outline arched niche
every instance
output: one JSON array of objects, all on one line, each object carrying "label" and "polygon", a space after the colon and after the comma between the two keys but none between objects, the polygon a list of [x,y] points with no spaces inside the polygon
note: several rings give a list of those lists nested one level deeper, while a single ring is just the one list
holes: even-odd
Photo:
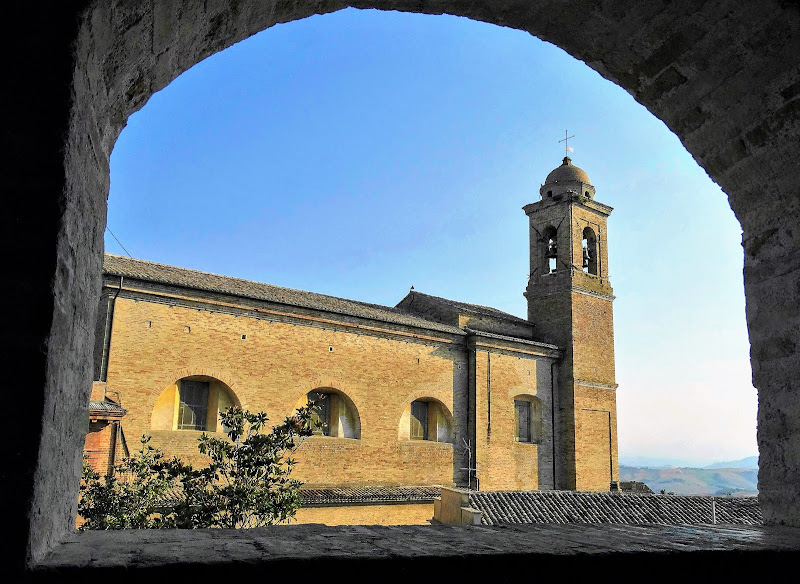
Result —
[{"label": "arched niche", "polygon": [[220,380],[210,376],[198,375],[181,378],[163,390],[157,399],[151,415],[151,430],[189,430],[215,432],[222,429],[219,423],[219,413],[232,406],[241,404],[235,394],[229,386]]},{"label": "arched niche", "polygon": [[399,421],[398,440],[416,440],[449,443],[454,442],[454,422],[452,414],[445,404],[435,398],[427,397],[421,397],[408,403],[405,407]]},{"label": "arched niche", "polygon": [[582,247],[583,261],[582,265],[584,272],[594,275],[598,275],[598,246],[597,237],[594,230],[588,226],[584,228],[582,235]]},{"label": "arched niche", "polygon": [[542,256],[541,274],[547,274],[554,273],[557,271],[558,251],[558,235],[557,228],[553,226],[548,226],[542,233],[542,242],[541,240],[542,249],[541,258]]},{"label": "arched niche", "polygon": [[543,437],[542,426],[542,414],[543,410],[541,400],[535,396],[527,394],[521,394],[514,397],[513,401],[515,426],[514,429],[514,438],[516,442],[537,444],[541,443]]},{"label": "arched niche", "polygon": [[314,416],[315,421],[321,422],[321,427],[314,433],[320,437],[361,439],[361,425],[359,412],[351,398],[339,389],[328,387],[319,387],[309,392],[294,405],[296,409],[310,402],[314,402],[318,409]]}]

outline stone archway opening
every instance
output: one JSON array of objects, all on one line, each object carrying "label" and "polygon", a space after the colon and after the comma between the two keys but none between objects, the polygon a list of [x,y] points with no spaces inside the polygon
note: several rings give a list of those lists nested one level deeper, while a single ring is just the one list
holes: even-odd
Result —
[{"label": "stone archway opening", "polygon": [[[95,293],[99,282],[110,151],[128,116],[179,74],[203,58],[272,25],[349,6],[451,14],[521,29],[554,43],[627,90],[678,135],[690,153],[724,189],[744,231],[746,295],[754,384],[759,390],[760,497],[766,522],[800,525],[800,508],[797,504],[800,433],[796,356],[800,318],[800,265],[797,260],[800,214],[796,199],[797,173],[786,172],[800,156],[797,119],[800,105],[795,38],[799,15],[777,3],[761,11],[765,16],[756,22],[745,7],[734,3],[660,7],[631,2],[592,8],[545,0],[534,5],[498,4],[490,1],[428,6],[415,1],[375,2],[219,3],[89,4],[75,38],[72,95],[67,136],[64,149],[64,192],[57,204],[57,249],[52,267],[51,319],[43,400],[44,418],[32,501],[28,558],[35,562],[71,529],[74,490],[61,487],[76,484],[82,438],[78,421],[88,399],[91,376],[90,353]],[[65,380],[75,380],[74,389],[63,391]]]}]

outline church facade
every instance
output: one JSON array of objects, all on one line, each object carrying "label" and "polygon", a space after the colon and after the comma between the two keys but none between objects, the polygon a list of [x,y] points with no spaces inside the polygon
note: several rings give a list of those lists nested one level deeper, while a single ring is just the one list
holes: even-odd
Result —
[{"label": "church facade", "polygon": [[95,375],[86,453],[96,468],[106,470],[114,458],[136,449],[141,434],[152,435],[152,446],[201,464],[195,441],[202,432],[220,432],[217,413],[232,404],[267,412],[276,423],[312,398],[321,402],[322,430],[302,443],[293,475],[311,487],[460,486],[491,490],[571,489],[607,492],[618,480],[612,308],[613,294],[608,278],[606,220],[612,208],[596,202],[588,176],[566,157],[541,186],[541,199],[525,207],[530,229],[530,272],[525,293],[529,306],[526,320],[492,308],[449,300],[412,290],[394,307],[381,306],[106,254],[96,338]]}]

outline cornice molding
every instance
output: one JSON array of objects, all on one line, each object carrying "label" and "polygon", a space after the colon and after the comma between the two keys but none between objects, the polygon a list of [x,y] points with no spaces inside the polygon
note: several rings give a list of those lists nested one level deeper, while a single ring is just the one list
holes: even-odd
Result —
[{"label": "cornice molding", "polygon": [[618,384],[604,384],[577,379],[574,379],[573,384],[582,386],[610,391],[614,391],[618,388]]}]

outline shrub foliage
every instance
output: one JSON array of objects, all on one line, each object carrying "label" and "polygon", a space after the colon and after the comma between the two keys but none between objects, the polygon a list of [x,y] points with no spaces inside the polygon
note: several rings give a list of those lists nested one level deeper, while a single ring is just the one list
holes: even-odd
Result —
[{"label": "shrub foliage", "polygon": [[301,482],[290,477],[295,462],[293,455],[304,439],[313,434],[319,423],[315,420],[313,403],[309,403],[266,433],[268,418],[264,412],[252,413],[235,406],[219,414],[227,440],[203,433],[198,439],[198,450],[209,458],[208,466],[197,469],[175,457],[167,459],[162,451],[149,445],[150,437],[142,436],[140,449],[132,456],[115,465],[114,472],[103,477],[85,463],[77,513],[85,521],[79,529],[204,528],[249,528],[270,525],[292,519],[300,505],[299,489]]}]

